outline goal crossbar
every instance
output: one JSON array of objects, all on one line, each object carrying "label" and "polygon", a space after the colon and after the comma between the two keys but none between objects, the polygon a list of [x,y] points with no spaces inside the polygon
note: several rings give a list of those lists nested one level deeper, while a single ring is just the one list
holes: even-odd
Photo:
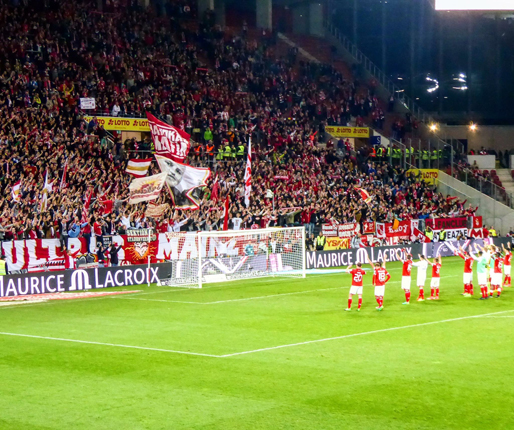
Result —
[{"label": "goal crossbar", "polygon": [[204,283],[222,282],[269,277],[305,277],[306,269],[305,240],[305,227],[274,228],[243,230],[234,230],[192,233],[173,233],[174,246],[185,248],[187,252],[177,253],[183,256],[181,260],[172,260],[173,268],[172,277],[166,281],[164,285],[193,288],[201,288]]}]

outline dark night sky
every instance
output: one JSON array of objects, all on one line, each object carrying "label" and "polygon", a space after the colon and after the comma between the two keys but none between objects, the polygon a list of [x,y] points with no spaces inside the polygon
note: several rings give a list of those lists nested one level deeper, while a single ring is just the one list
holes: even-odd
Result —
[{"label": "dark night sky", "polygon": [[[494,122],[505,122],[514,112],[514,23],[512,19],[494,19],[479,13],[435,11],[428,0],[357,0],[357,26],[354,25],[354,0],[330,0],[328,10],[332,12],[332,19],[350,40],[356,39],[357,46],[379,67],[392,77],[400,76],[404,79],[398,82],[405,86],[407,94],[419,99],[420,106],[430,111],[441,109],[443,114],[459,112],[464,113],[474,112],[477,118],[490,119]],[[428,94],[426,76],[428,72],[440,82],[440,90]],[[452,79],[462,72],[466,75],[467,83],[457,83]],[[468,85],[469,91],[463,91],[452,89],[456,86]],[[441,64],[439,52],[443,52]]]}]

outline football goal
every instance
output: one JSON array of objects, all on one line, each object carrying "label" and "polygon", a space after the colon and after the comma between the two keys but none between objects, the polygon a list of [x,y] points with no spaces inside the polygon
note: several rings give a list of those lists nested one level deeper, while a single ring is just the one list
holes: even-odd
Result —
[{"label": "football goal", "polygon": [[204,283],[222,282],[245,279],[251,279],[265,277],[305,277],[306,270],[305,249],[305,227],[287,227],[281,228],[256,229],[235,231],[231,230],[193,233],[168,233],[168,238],[178,249],[178,259],[172,260],[172,278],[162,281],[162,285],[193,288],[201,288]]}]

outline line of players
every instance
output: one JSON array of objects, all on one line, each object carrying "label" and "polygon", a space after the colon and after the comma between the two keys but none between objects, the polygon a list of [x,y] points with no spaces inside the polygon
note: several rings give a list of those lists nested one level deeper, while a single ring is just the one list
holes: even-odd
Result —
[{"label": "line of players", "polygon": [[[463,295],[469,297],[473,296],[473,262],[477,260],[477,276],[482,295],[481,300],[494,296],[494,291],[500,298],[502,287],[511,287],[511,265],[512,255],[510,242],[507,249],[502,243],[502,252],[494,245],[481,246],[474,244],[475,253],[467,252],[460,247],[456,254],[465,260],[464,273],[464,291]],[[419,289],[418,301],[425,301],[424,288],[428,265],[432,265],[431,295],[427,300],[439,300],[440,281],[442,262],[440,257],[433,258],[433,263],[423,256],[419,254],[419,261],[413,262],[411,254],[406,254],[405,260],[397,250],[397,257],[402,263],[402,276],[401,287],[406,295],[404,305],[410,304],[411,272],[413,266],[418,267],[417,278],[417,285]],[[367,255],[367,260],[373,270],[373,278],[372,283],[375,288],[375,297],[378,305],[376,309],[380,311],[384,308],[383,303],[386,283],[392,278],[385,268],[387,260],[373,264]],[[362,304],[363,277],[366,273],[361,263],[357,263],[356,268],[349,267],[345,270],[352,275],[352,282],[346,312],[351,310],[354,295],[358,295],[358,304],[357,311],[360,311]],[[504,268],[505,278],[502,284],[502,267]],[[490,274],[490,261],[493,261],[493,270]]]},{"label": "line of players", "polygon": [[[494,245],[486,245],[485,247],[474,245],[475,254],[464,250],[460,247],[456,254],[464,259],[464,275],[463,279],[464,287],[464,292],[461,294],[468,297],[474,296],[473,275],[473,262],[477,261],[477,279],[482,295],[481,300],[487,299],[496,293],[496,298],[500,298],[503,287],[511,287],[511,269],[512,255],[511,244],[509,243],[506,249],[502,242],[502,250],[498,247]],[[502,277],[504,272],[505,278]]]},{"label": "line of players", "polygon": [[[413,262],[411,254],[406,254],[406,259],[402,258],[401,254],[397,251],[397,259],[402,262],[402,276],[401,287],[404,291],[405,295],[405,300],[404,305],[409,305],[411,294],[410,290],[411,286],[411,273],[413,265],[418,268],[417,279],[417,284],[419,288],[419,294],[418,301],[425,301],[424,288],[426,278],[427,266],[432,265],[431,295],[427,300],[439,300],[440,274],[442,263],[439,257],[434,258],[432,262],[427,259],[423,255],[419,255],[420,260],[417,262]],[[373,270],[373,276],[372,283],[375,288],[375,296],[378,306],[375,308],[381,312],[384,308],[383,303],[386,283],[390,280],[391,276],[386,269],[386,264],[387,260],[373,264],[367,255],[367,260]],[[360,311],[362,304],[363,277],[366,273],[361,263],[357,263],[355,270],[350,266],[345,270],[352,275],[352,283],[349,296],[347,312],[351,310],[354,295],[358,295],[358,306],[357,311]],[[405,249],[401,250],[405,253]]]}]

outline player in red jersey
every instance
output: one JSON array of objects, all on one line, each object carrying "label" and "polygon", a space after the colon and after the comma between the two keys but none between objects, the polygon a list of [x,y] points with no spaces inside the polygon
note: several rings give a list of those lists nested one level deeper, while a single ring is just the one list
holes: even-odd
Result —
[{"label": "player in red jersey", "polygon": [[497,252],[492,255],[491,260],[493,260],[493,270],[491,276],[491,294],[492,296],[495,290],[497,293],[496,299],[500,297],[502,289],[502,274],[503,262],[504,260],[500,252]]},{"label": "player in red jersey", "polygon": [[360,311],[362,304],[363,279],[363,277],[366,273],[362,268],[362,263],[357,263],[355,269],[351,269],[351,265],[345,270],[352,275],[352,284],[350,290],[348,302],[348,308],[344,311],[351,311],[353,297],[356,293],[358,296],[358,307],[357,311]]},{"label": "player in red jersey", "polygon": [[442,266],[442,262],[440,257],[435,257],[432,264],[428,259],[427,261],[432,267],[431,291],[431,295],[428,300],[439,300],[440,276],[440,270]]},{"label": "player in red jersey", "polygon": [[511,243],[509,242],[506,249],[502,242],[502,247],[504,254],[504,271],[505,277],[503,282],[503,286],[506,287],[510,287],[511,285],[511,264],[512,258]]},{"label": "player in red jersey", "polygon": [[375,308],[380,311],[383,310],[383,303],[385,292],[385,285],[391,278],[390,274],[386,271],[386,259],[382,264],[378,263],[373,264],[370,260],[368,255],[367,257],[368,262],[374,271],[372,283],[375,288],[375,296],[378,306]]},{"label": "player in red jersey", "polygon": [[[398,259],[402,262],[403,266],[401,286],[405,293],[406,301],[402,304],[407,305],[410,303],[410,298],[411,292],[410,294],[411,278],[411,271],[413,262],[412,261],[412,254],[406,254],[406,258],[407,259],[403,260],[400,253],[396,250],[396,255]],[[405,253],[405,249],[401,249]]]},{"label": "player in red jersey", "polygon": [[463,295],[469,297],[474,294],[473,289],[473,264],[474,260],[467,251],[464,251],[462,247],[459,247],[459,252],[456,254],[465,260],[463,280],[464,286],[464,291]]}]

